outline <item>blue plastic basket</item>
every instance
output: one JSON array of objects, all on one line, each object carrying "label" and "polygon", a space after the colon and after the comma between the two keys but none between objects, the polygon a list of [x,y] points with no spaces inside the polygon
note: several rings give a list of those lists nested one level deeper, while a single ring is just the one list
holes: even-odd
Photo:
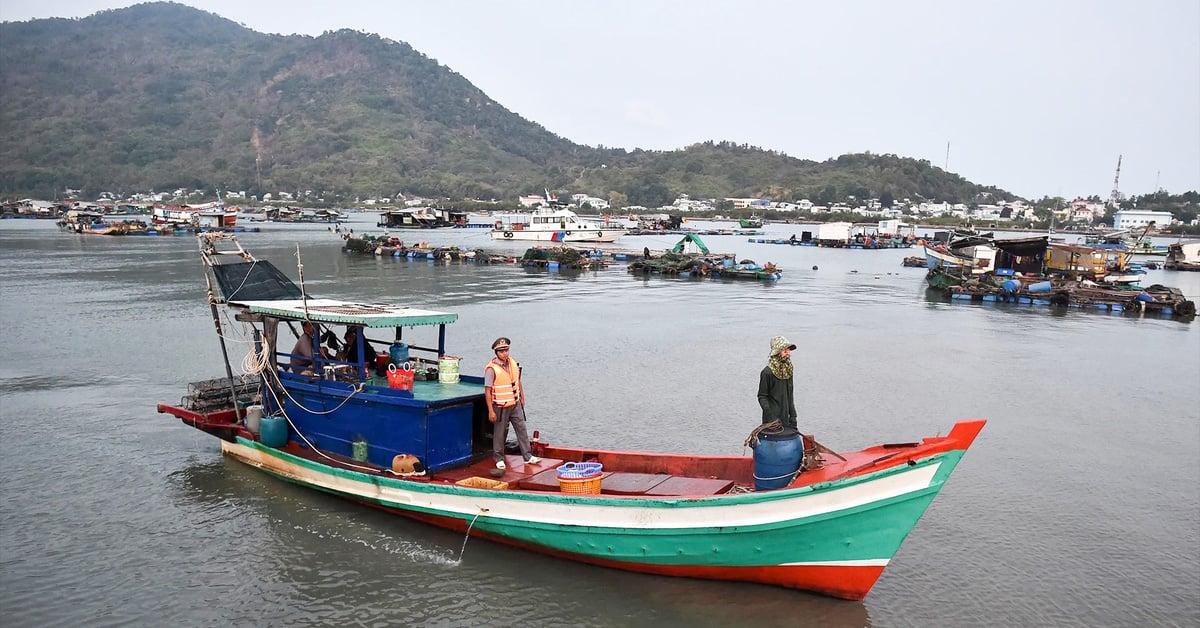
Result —
[{"label": "blue plastic basket", "polygon": [[564,479],[582,479],[591,478],[600,475],[603,469],[601,463],[595,462],[568,462],[561,465],[557,469],[557,477]]}]

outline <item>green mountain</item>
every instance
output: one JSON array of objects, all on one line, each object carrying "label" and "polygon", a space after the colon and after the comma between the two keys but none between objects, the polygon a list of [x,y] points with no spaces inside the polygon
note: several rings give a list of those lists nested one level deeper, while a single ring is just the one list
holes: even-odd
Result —
[{"label": "green mountain", "polygon": [[983,198],[1014,198],[1011,194],[972,183],[921,161],[893,156],[848,155],[820,163],[728,142],[708,142],[672,152],[581,147],[506,109],[459,75],[403,43],[345,29],[317,37],[265,35],[209,13],[167,1],[102,12],[84,19],[46,19],[0,25],[0,194],[52,197],[66,187],[82,188],[85,193],[218,188],[252,193],[311,191],[333,202],[400,192],[461,198],[509,198],[547,188],[585,192],[606,198],[613,192],[624,194],[630,203],[656,206],[683,194],[699,197],[747,196],[832,201],[885,195],[967,202]]}]

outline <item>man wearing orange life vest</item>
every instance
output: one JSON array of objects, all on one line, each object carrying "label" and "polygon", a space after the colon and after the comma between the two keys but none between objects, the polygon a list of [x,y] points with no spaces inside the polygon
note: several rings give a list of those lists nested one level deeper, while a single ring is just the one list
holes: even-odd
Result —
[{"label": "man wearing orange life vest", "polygon": [[520,379],[520,364],[509,356],[510,340],[504,336],[493,341],[492,348],[497,356],[486,365],[484,376],[485,398],[487,402],[489,421],[493,423],[493,453],[496,469],[505,470],[504,451],[508,427],[511,424],[517,437],[519,447],[526,464],[539,464],[541,459],[532,455],[526,425],[524,406],[525,399]]}]

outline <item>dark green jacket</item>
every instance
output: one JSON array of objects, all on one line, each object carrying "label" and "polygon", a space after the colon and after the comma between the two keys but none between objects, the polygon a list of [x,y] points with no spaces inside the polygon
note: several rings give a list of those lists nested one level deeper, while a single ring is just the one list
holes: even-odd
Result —
[{"label": "dark green jacket", "polygon": [[763,424],[778,419],[785,427],[797,428],[797,412],[794,400],[794,376],[787,380],[781,380],[772,373],[769,367],[764,367],[760,375],[760,382],[758,392],[758,400],[763,411],[762,418]]}]

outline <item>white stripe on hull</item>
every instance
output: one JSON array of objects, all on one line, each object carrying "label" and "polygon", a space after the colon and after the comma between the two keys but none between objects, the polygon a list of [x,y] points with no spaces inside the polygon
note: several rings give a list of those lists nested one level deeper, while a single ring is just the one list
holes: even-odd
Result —
[{"label": "white stripe on hull", "polygon": [[[675,529],[765,525],[814,517],[909,494],[929,487],[941,463],[920,466],[878,479],[861,482],[837,489],[788,497],[785,490],[763,495],[778,496],[748,503],[735,497],[671,498],[618,498],[622,503],[618,505],[565,501],[559,493],[483,494],[461,494],[399,488],[323,473],[272,455],[250,446],[222,441],[223,452],[247,463],[312,486],[401,508],[409,507],[469,517],[485,512],[488,517],[535,523],[608,528]],[[698,503],[706,505],[677,508],[673,506]]]},{"label": "white stripe on hull", "polygon": [[825,561],[795,562],[781,563],[780,566],[822,566],[845,567],[885,567],[890,563],[890,559],[865,559],[861,560]]}]

